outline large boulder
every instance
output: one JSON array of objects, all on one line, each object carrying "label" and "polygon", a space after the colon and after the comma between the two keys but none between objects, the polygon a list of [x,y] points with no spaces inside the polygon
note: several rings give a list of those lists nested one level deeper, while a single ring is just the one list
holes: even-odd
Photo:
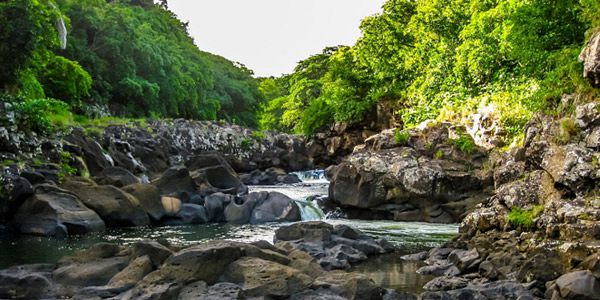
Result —
[{"label": "large boulder", "polygon": [[162,223],[166,225],[177,226],[177,225],[200,224],[204,224],[209,222],[209,218],[206,210],[204,206],[193,204],[189,204],[187,203],[182,205],[180,210],[174,217],[170,217],[163,219]]},{"label": "large boulder", "polygon": [[186,167],[180,166],[175,166],[177,167],[172,167],[165,171],[159,179],[153,181],[153,184],[157,186],[161,192],[161,195],[178,195],[182,192],[186,192],[192,194],[196,192],[195,184],[190,175],[189,171]]},{"label": "large boulder", "polygon": [[38,185],[35,190],[35,194],[26,200],[17,211],[14,218],[14,222],[17,229],[22,233],[63,237],[67,235],[74,235],[97,231],[103,231],[105,228],[105,224],[98,214],[86,207],[77,196],[67,191],[51,185]]},{"label": "large boulder", "polygon": [[192,177],[196,185],[198,191],[202,194],[208,194],[218,192],[235,195],[239,194],[243,194],[247,192],[247,188],[240,180],[236,172],[222,156],[216,153],[206,153],[192,157],[186,162],[186,166],[191,170]]},{"label": "large boulder", "polygon": [[333,291],[347,299],[355,300],[362,299],[369,300],[382,299],[383,293],[383,289],[376,285],[370,278],[363,274],[356,273],[354,272],[350,273],[342,271],[331,271],[315,279],[312,287],[319,288],[325,288]]},{"label": "large boulder", "polygon": [[243,183],[247,185],[265,185],[288,184],[293,184],[302,182],[298,176],[294,174],[288,174],[285,170],[278,168],[269,168],[263,171],[258,170],[254,170],[253,172],[240,175],[240,178]]},{"label": "large boulder", "polygon": [[322,268],[327,270],[336,269],[346,269],[350,268],[352,264],[366,260],[371,255],[376,255],[386,253],[394,250],[394,247],[385,240],[372,238],[363,233],[358,230],[343,225],[333,226],[327,223],[319,221],[306,222],[296,223],[281,227],[275,231],[274,242],[277,247],[284,249],[289,252],[298,251],[302,251],[313,257]]},{"label": "large boulder", "polygon": [[120,188],[129,185],[139,183],[141,180],[128,170],[120,167],[108,167],[103,170],[97,177],[96,183],[103,185],[112,185]]},{"label": "large boulder", "polygon": [[122,188],[122,190],[130,194],[139,200],[140,204],[150,217],[154,221],[159,221],[166,215],[166,211],[162,203],[159,189],[153,185],[149,184],[136,183],[134,184],[128,185]]},{"label": "large boulder", "polygon": [[252,212],[250,219],[250,224],[255,224],[271,222],[287,222],[300,221],[301,219],[300,211],[298,206],[290,197],[278,192],[270,192],[267,198],[257,204]]},{"label": "large boulder", "polygon": [[310,286],[313,280],[307,275],[293,268],[274,262],[252,257],[245,257],[234,262],[228,266],[224,276],[228,282],[232,282],[241,286],[246,296],[251,297],[271,296],[278,297],[284,297],[303,290]]},{"label": "large boulder", "polygon": [[257,203],[263,202],[267,198],[269,194],[268,192],[259,192],[257,193],[252,193],[242,196],[236,197],[226,206],[224,211],[225,219],[228,223],[237,224],[247,224],[250,220],[253,211]]},{"label": "large boulder", "polygon": [[85,205],[92,209],[101,216],[107,225],[112,227],[133,226],[144,226],[150,224],[149,217],[137,198],[113,186],[99,186],[92,183],[82,181],[70,180],[61,185],[62,187],[77,195]]},{"label": "large boulder", "polygon": [[128,264],[130,260],[126,257],[112,257],[110,258],[106,258],[80,263],[77,262],[60,267],[53,271],[52,276],[57,283],[68,286],[76,286],[80,287],[87,286],[99,286],[107,284],[115,275],[124,269]]},{"label": "large boulder", "polygon": [[600,299],[600,280],[594,277],[590,271],[584,270],[586,271],[578,271],[565,274],[558,278],[552,286],[546,291],[547,298],[556,299],[586,299],[595,300]]},{"label": "large boulder", "polygon": [[51,280],[51,273],[54,268],[54,265],[28,265],[24,266],[20,266],[12,267],[8,269],[0,271],[0,298],[5,299],[42,299],[53,296],[53,284]]},{"label": "large boulder", "polygon": [[[486,158],[484,150],[476,146],[462,128],[451,128],[450,124],[440,123],[418,129],[401,132],[389,130],[368,138],[363,146],[359,147],[337,166],[328,169],[327,174],[331,181],[329,188],[329,198],[348,214],[349,218],[362,218],[391,219],[399,221],[424,221],[438,223],[452,223],[461,220],[468,211],[483,200],[487,194],[484,188],[491,185],[492,173],[484,170],[483,165]],[[458,138],[464,144],[473,145],[463,149],[458,146]]]}]

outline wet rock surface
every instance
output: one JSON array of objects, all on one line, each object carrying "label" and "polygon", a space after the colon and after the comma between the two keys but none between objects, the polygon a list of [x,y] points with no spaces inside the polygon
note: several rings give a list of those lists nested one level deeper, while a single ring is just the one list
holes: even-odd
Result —
[{"label": "wet rock surface", "polygon": [[484,199],[487,194],[486,188],[490,185],[492,174],[482,166],[488,157],[483,150],[475,146],[466,153],[460,150],[452,144],[451,135],[461,130],[444,123],[440,123],[421,129],[402,132],[404,140],[398,140],[395,135],[400,134],[393,130],[387,130],[368,138],[363,146],[359,147],[340,164],[327,170],[331,181],[329,192],[330,199],[338,204],[350,217],[361,218],[388,219],[399,221],[423,221],[441,223],[451,223],[460,221],[465,214]]},{"label": "wet rock surface", "polygon": [[292,224],[288,226],[283,226],[276,231],[274,239],[275,245],[288,251],[297,250],[303,251],[307,253],[315,259],[325,270],[340,269],[347,269],[353,264],[366,260],[369,256],[387,253],[393,251],[394,247],[385,240],[379,239],[373,239],[360,231],[344,225],[333,226],[328,223],[317,221]]},{"label": "wet rock surface", "polygon": [[[598,158],[600,154],[597,147],[588,143],[589,138],[600,126],[600,112],[596,109],[599,103],[591,103],[575,107],[576,115],[571,119],[558,120],[540,115],[527,125],[523,147],[511,150],[492,161],[494,167],[495,193],[464,218],[460,226],[460,235],[442,248],[403,257],[412,260],[422,260],[428,264],[417,272],[439,276],[424,286],[427,292],[420,296],[424,299],[598,299],[600,294],[599,252],[600,238],[600,201],[598,193],[600,183]],[[565,124],[577,124],[566,134]]]},{"label": "wet rock surface", "polygon": [[[203,244],[181,247],[160,244],[154,241],[142,241],[126,246],[107,243],[98,244],[60,260],[56,265],[29,265],[15,267],[0,271],[0,298],[46,299],[51,298],[99,299],[247,299],[251,298],[276,299],[389,299],[390,293],[377,285],[365,275],[343,271],[329,272],[320,266],[316,258],[301,250],[284,248],[264,241],[252,244],[215,240]],[[284,236],[308,240],[315,242],[321,237],[327,236],[326,231],[332,230],[330,237],[343,236],[348,239],[356,237],[364,241],[376,242],[352,228],[337,228],[317,223],[298,223],[282,232]],[[332,244],[344,245],[329,239]],[[378,255],[374,251],[368,255]],[[320,230],[321,234],[313,231]]]}]

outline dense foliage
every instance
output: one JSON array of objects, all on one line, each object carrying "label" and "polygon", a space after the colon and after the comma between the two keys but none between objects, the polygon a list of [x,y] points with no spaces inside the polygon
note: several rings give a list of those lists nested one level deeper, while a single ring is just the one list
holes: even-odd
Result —
[{"label": "dense foliage", "polygon": [[[186,25],[166,8],[166,1],[155,4],[150,0],[9,0],[0,2],[0,63],[3,67],[0,71],[0,89],[14,95],[22,95],[26,99],[56,98],[68,103],[76,112],[83,113],[89,112],[91,107],[109,107],[113,114],[130,117],[181,117],[199,119],[222,119],[251,126],[257,125],[255,113],[262,99],[252,72],[246,68],[221,57],[200,51],[188,34]],[[62,19],[68,29],[68,42],[65,49],[61,49],[58,29]]]},{"label": "dense foliage", "polygon": [[577,59],[589,30],[599,25],[600,0],[562,1],[536,0],[389,0],[384,4],[382,13],[366,18],[360,26],[363,34],[355,46],[331,48],[300,63],[294,73],[278,79],[265,79],[260,87],[269,103],[264,105],[260,123],[265,128],[286,128],[306,134],[334,121],[360,120],[379,100],[394,101],[405,127],[413,126],[427,119],[459,120],[483,107],[491,108],[508,133],[514,135],[520,132],[532,114],[539,111],[556,112],[562,95],[566,93],[589,95],[595,93],[581,75],[581,65]]}]

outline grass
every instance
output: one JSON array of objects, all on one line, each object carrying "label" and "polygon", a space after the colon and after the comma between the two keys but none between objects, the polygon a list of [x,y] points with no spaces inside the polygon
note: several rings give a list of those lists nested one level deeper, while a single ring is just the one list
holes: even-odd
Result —
[{"label": "grass", "polygon": [[544,210],[544,205],[536,205],[532,208],[527,210],[515,207],[514,206],[508,216],[508,220],[511,225],[517,229],[521,231],[529,231],[535,228],[535,224],[534,219],[541,214]]},{"label": "grass", "polygon": [[398,129],[396,129],[394,133],[394,139],[396,143],[396,144],[403,145],[407,144],[410,139],[410,133],[407,131],[401,131]]},{"label": "grass", "polygon": [[562,145],[569,143],[575,136],[579,134],[580,128],[576,122],[573,118],[564,118],[559,121],[559,127],[558,132],[554,138],[554,142],[557,144]]},{"label": "grass", "polygon": [[435,152],[434,157],[435,159],[439,159],[438,160],[443,158],[444,156],[444,152],[441,150],[439,150]]}]

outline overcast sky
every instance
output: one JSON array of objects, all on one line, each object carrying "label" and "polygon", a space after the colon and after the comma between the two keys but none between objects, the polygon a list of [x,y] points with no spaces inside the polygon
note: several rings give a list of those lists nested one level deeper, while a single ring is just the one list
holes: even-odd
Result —
[{"label": "overcast sky", "polygon": [[200,49],[223,56],[231,60],[241,62],[254,71],[257,76],[275,76],[291,73],[297,62],[313,54],[320,53],[324,47],[339,45],[353,45],[360,35],[359,24],[364,17],[380,12],[384,0],[168,0],[169,8],[173,11],[184,21],[190,21],[190,33]]}]

